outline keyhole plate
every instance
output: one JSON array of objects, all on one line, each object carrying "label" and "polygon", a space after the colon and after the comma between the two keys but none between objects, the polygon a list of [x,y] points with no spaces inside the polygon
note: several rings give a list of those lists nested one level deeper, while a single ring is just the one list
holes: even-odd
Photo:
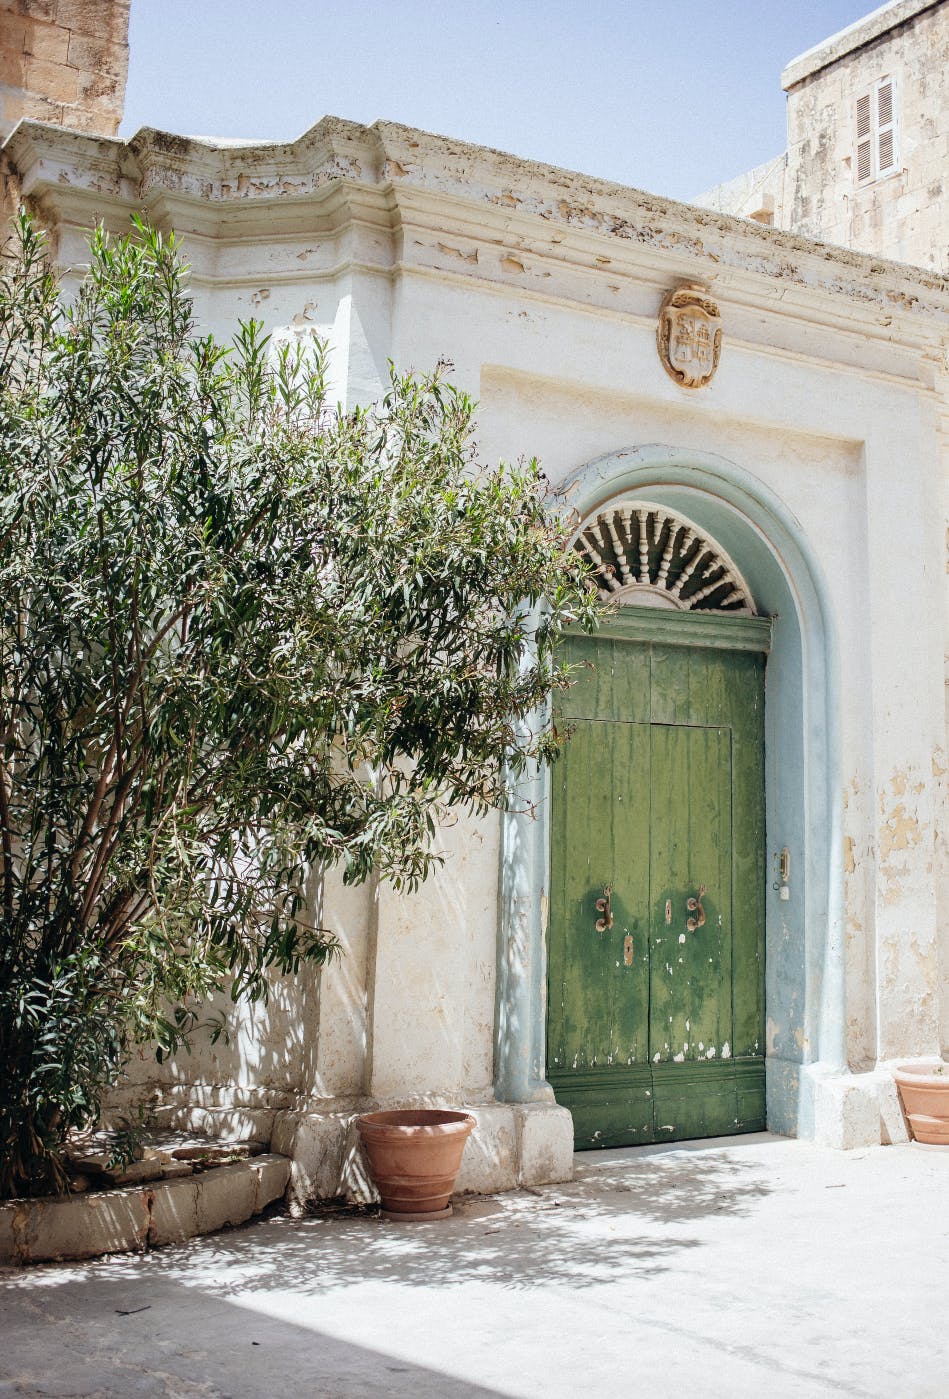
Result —
[{"label": "keyhole plate", "polygon": [[623,957],[625,966],[631,966],[633,962],[633,939],[630,934],[626,934],[624,941]]}]

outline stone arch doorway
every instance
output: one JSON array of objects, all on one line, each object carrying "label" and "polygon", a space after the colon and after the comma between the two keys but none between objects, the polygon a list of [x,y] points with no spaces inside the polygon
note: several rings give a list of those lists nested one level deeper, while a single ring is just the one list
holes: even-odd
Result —
[{"label": "stone arch doorway", "polygon": [[[580,521],[594,516],[612,500],[641,498],[691,519],[735,561],[760,610],[773,619],[765,715],[766,872],[765,877],[767,1123],[778,1132],[814,1136],[813,1086],[824,1072],[844,1069],[844,995],[840,837],[841,790],[837,717],[836,646],[821,571],[799,526],[777,497],[742,468],[719,457],[650,445],[617,453],[590,463],[562,487],[562,502]],[[546,942],[550,884],[550,789],[548,773],[537,773],[524,792],[531,809],[504,816],[502,830],[495,1068],[496,1097],[511,1102],[550,1101],[554,1096],[546,1075]],[[773,855],[786,846],[790,858],[789,897],[783,902],[773,884]]]}]

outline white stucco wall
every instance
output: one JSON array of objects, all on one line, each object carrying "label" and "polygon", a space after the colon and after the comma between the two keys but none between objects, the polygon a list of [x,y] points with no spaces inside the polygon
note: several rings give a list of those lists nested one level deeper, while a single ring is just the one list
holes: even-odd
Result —
[{"label": "white stucco wall", "polygon": [[[82,259],[81,231],[98,214],[119,228],[138,205],[183,233],[201,323],[226,336],[241,316],[256,315],[278,336],[318,333],[331,341],[336,392],[347,403],[367,401],[384,386],[387,359],[422,370],[448,356],[456,379],[480,399],[480,444],[485,460],[537,453],[555,486],[603,454],[650,442],[723,457],[783,502],[820,564],[839,658],[842,845],[832,853],[846,880],[845,1038],[848,1067],[860,1073],[887,1059],[949,1050],[949,927],[938,911],[947,888],[945,839],[947,434],[946,363],[949,285],[938,277],[811,245],[801,239],[386,124],[371,129],[327,121],[291,148],[226,149],[142,132],[130,146],[22,127],[7,147],[24,187],[57,232],[63,262]],[[348,1104],[425,1097],[485,1104],[492,1098],[498,919],[498,821],[462,821],[442,832],[445,865],[416,895],[397,895],[383,884],[349,891],[331,874],[322,892],[322,915],[345,944],[342,961],[276,990],[269,1006],[240,1009],[231,1045],[202,1045],[158,1076],[178,1101],[270,1113],[304,1105],[327,1112]],[[717,376],[704,390],[682,390],[664,373],[656,351],[656,318],[663,293],[687,278],[706,284],[720,306],[725,344]],[[806,1061],[816,1052],[800,1035],[794,1052]]]}]

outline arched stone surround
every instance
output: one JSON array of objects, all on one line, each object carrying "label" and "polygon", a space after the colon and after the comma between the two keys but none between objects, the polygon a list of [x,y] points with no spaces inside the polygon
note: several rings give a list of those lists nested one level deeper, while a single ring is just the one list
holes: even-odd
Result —
[{"label": "arched stone surround", "polygon": [[[640,497],[683,512],[725,549],[745,575],[760,611],[775,618],[766,685],[766,762],[768,869],[774,852],[787,845],[791,853],[790,900],[782,902],[768,880],[766,977],[768,1118],[772,1130],[829,1140],[839,1135],[818,1103],[821,1084],[846,1070],[841,813],[842,809],[837,650],[827,591],[819,565],[798,522],[774,493],[742,468],[718,456],[651,444],[610,454],[583,467],[558,493],[563,507],[575,513],[578,524],[618,497]],[[542,771],[524,785],[522,809],[504,816],[502,834],[495,1070],[496,1098],[509,1102],[551,1101],[553,1094],[545,1079],[546,962],[545,929],[549,882],[548,777]]]}]

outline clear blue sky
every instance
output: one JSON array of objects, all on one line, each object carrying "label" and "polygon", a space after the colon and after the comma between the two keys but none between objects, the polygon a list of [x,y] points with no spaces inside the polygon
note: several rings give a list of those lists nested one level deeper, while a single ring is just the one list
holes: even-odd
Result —
[{"label": "clear blue sky", "polygon": [[791,58],[866,14],[874,5],[857,0],[527,0],[174,0],[132,0],[130,33],[131,55],[123,136],[147,124],[183,134],[284,140],[296,137],[326,113],[368,123],[383,117],[685,200],[779,153],[785,146],[784,98],[779,73]]}]

